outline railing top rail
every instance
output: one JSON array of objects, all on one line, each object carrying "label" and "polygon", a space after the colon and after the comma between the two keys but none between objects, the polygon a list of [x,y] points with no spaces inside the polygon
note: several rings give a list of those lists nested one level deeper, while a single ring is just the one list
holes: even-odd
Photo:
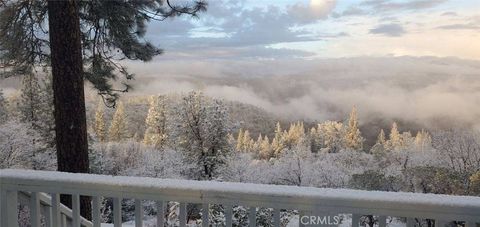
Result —
[{"label": "railing top rail", "polygon": [[465,217],[480,216],[480,197],[396,192],[370,191],[289,186],[205,181],[161,179],[155,178],[113,176],[43,171],[21,170],[8,169],[10,170],[0,170],[0,183],[3,187],[14,186],[18,188],[64,193],[76,193],[84,195],[96,195],[140,198],[145,199],[171,199],[175,201],[180,201],[196,203],[206,202],[233,203],[249,205],[269,205],[277,207],[292,204],[302,204],[311,207],[324,206],[342,208],[360,209],[364,208],[373,211],[383,212],[384,210],[404,212],[421,212],[428,209],[425,215],[454,213],[465,215]]}]

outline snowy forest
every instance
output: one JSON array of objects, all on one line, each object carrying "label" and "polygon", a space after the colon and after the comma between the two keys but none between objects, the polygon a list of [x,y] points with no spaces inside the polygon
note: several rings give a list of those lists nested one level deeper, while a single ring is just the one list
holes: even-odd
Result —
[{"label": "snowy forest", "polygon": [[[147,96],[124,96],[114,108],[107,107],[100,97],[87,100],[87,120],[89,140],[89,154],[91,173],[113,175],[255,183],[337,188],[463,195],[480,196],[480,135],[476,131],[463,129],[402,131],[399,124],[392,122],[390,127],[379,130],[377,138],[370,141],[363,137],[357,112],[362,106],[353,106],[350,113],[345,113],[344,119],[321,122],[288,121],[256,107],[236,102],[230,102],[205,96],[200,91],[192,91],[188,93]],[[22,168],[40,170],[56,170],[51,82],[48,77],[41,78],[32,74],[23,78],[19,91],[8,96],[0,94],[0,168]],[[106,222],[111,221],[111,201],[105,198],[103,213]],[[236,220],[239,227],[246,218],[240,213]],[[127,210],[134,206],[126,200],[124,205]],[[126,211],[125,221],[131,219]],[[152,204],[149,211],[154,212]]]},{"label": "snowy forest", "polygon": [[[478,33],[480,18],[477,1],[374,0],[370,1],[304,0],[267,1],[241,0],[180,0],[114,1],[0,0],[0,169],[24,169],[122,176],[140,176],[144,177],[326,188],[480,196],[480,79]],[[121,199],[121,214],[113,215],[113,198],[101,197],[101,217],[103,223],[134,222],[134,200]],[[243,206],[234,206],[233,226],[247,226],[249,213],[259,226],[272,226],[272,208],[263,208],[250,212]],[[92,201],[88,194],[76,195],[60,193],[57,200],[73,210],[73,203],[79,207],[77,215],[92,221]],[[226,221],[222,205],[210,204],[209,215],[211,226],[222,226]],[[167,202],[167,221],[169,226],[178,225],[180,203]],[[200,223],[202,210],[198,204],[188,204],[187,224]],[[301,211],[282,210],[282,226],[298,221]],[[160,213],[152,200],[141,203],[148,218]],[[21,205],[20,226],[29,226],[29,208]],[[380,223],[376,216],[361,216],[362,225],[373,227]],[[416,219],[418,226],[442,226],[439,221]],[[16,222],[16,212],[0,224]],[[406,223],[406,219],[389,217],[389,222]],[[355,218],[341,216],[347,222]]]}]

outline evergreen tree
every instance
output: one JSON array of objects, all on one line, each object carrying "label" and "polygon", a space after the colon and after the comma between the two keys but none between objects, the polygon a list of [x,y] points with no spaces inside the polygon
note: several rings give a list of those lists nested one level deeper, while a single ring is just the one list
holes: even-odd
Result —
[{"label": "evergreen tree", "polygon": [[105,109],[103,101],[100,99],[97,105],[97,107],[95,113],[94,132],[98,141],[105,142],[106,140],[106,130],[105,113]]},{"label": "evergreen tree", "polygon": [[285,148],[283,138],[284,140],[284,132],[283,132],[281,127],[280,122],[277,122],[275,132],[274,137],[272,141],[272,147],[274,155],[277,156],[282,152],[284,148]]},{"label": "evergreen tree", "polygon": [[426,130],[422,129],[421,131],[417,132],[417,134],[415,138],[415,143],[416,149],[422,152],[426,150],[427,148],[431,147],[432,140],[431,136]]},{"label": "evergreen tree", "polygon": [[318,125],[317,132],[321,138],[320,140],[324,142],[322,148],[324,148],[326,152],[331,153],[335,153],[345,148],[345,130],[344,125],[340,122],[331,121],[327,121]]},{"label": "evergreen tree", "polygon": [[148,145],[152,145],[156,148],[159,149],[163,148],[167,140],[166,123],[167,123],[166,110],[166,102],[165,97],[161,96],[156,97],[152,95],[150,102],[150,106],[146,120],[146,125],[147,129],[146,129],[143,142]]},{"label": "evergreen tree", "polygon": [[402,141],[402,137],[398,129],[397,123],[395,121],[392,125],[389,137],[389,139],[387,142],[387,149],[392,150],[402,147],[403,142]]},{"label": "evergreen tree", "polygon": [[33,129],[39,131],[40,127],[40,120],[42,120],[39,113],[41,109],[41,105],[40,94],[41,91],[39,82],[37,77],[33,74],[28,74],[23,77],[22,83],[20,100],[18,108],[19,108],[20,114],[19,118],[21,122],[30,124]]},{"label": "evergreen tree", "polygon": [[253,150],[254,146],[254,142],[250,135],[250,132],[247,130],[245,130],[243,136],[243,148],[242,146],[241,151],[246,153],[254,151]]},{"label": "evergreen tree", "polygon": [[237,138],[236,146],[236,150],[237,152],[241,152],[244,146],[244,132],[243,128],[240,128]]},{"label": "evergreen tree", "polygon": [[386,138],[385,133],[383,129],[381,129],[379,135],[378,135],[376,143],[379,144],[380,144],[384,145],[386,142]]},{"label": "evergreen tree", "polygon": [[364,138],[361,135],[361,133],[358,127],[358,122],[357,111],[355,107],[353,107],[352,111],[349,118],[348,125],[347,130],[346,128],[345,139],[346,147],[355,150],[361,150],[363,147]]},{"label": "evergreen tree", "polygon": [[264,159],[269,159],[273,157],[273,150],[269,140],[268,136],[265,135],[263,139],[260,144],[259,153],[260,157]]},{"label": "evergreen tree", "polygon": [[413,137],[411,132],[407,131],[408,132],[403,132],[401,135],[401,143],[400,148],[404,148],[408,147],[413,148],[415,145],[415,138]]},{"label": "evergreen tree", "polygon": [[380,155],[384,155],[386,150],[385,151],[386,141],[385,134],[383,129],[381,129],[376,142],[372,148],[370,149],[370,153],[380,156]]},{"label": "evergreen tree", "polygon": [[3,94],[3,90],[1,88],[0,91],[0,122],[5,122],[7,119],[8,113],[7,108],[7,104],[5,98]]},{"label": "evergreen tree", "polygon": [[[151,20],[160,20],[185,14],[196,16],[198,12],[206,10],[206,2],[196,0],[193,5],[174,6],[169,0],[135,1],[63,1],[53,0],[43,1],[21,0],[5,0],[0,3],[0,48],[2,52],[0,56],[5,69],[0,72],[3,77],[29,74],[37,67],[46,67],[52,69],[54,94],[56,142],[58,170],[69,172],[89,172],[87,130],[86,121],[84,87],[84,79],[88,79],[106,100],[114,105],[119,92],[128,91],[129,87],[125,80],[122,84],[126,85],[124,89],[114,89],[110,83],[120,74],[130,81],[133,75],[117,62],[121,59],[148,61],[162,52],[149,42],[145,42],[146,24]],[[90,202],[86,197],[81,197],[82,215],[87,218],[91,217]],[[61,202],[71,207],[71,200],[69,196],[62,196]],[[83,69],[84,64],[88,69]]]},{"label": "evergreen tree", "polygon": [[285,135],[284,139],[284,143],[287,148],[290,149],[305,142],[305,131],[303,122],[297,122],[299,123],[295,123],[291,124],[289,129]]},{"label": "evergreen tree", "polygon": [[324,143],[321,139],[322,138],[319,134],[316,128],[314,127],[312,127],[309,134],[310,144],[310,148],[312,153],[317,153],[322,148]]},{"label": "evergreen tree", "polygon": [[109,140],[112,141],[120,141],[125,138],[126,138],[126,118],[125,113],[124,106],[122,102],[120,102],[114,114],[109,130]]},{"label": "evergreen tree", "polygon": [[40,108],[38,111],[39,119],[41,119],[39,124],[40,128],[40,133],[44,140],[48,148],[53,149],[55,148],[55,137],[56,139],[55,130],[54,108],[53,101],[54,103],[53,90],[53,85],[52,78],[51,74],[46,74],[45,78],[43,78],[41,84],[39,97],[40,103]]},{"label": "evergreen tree", "polygon": [[256,157],[259,157],[260,155],[261,145],[263,141],[263,137],[262,134],[259,134],[256,140],[257,141],[254,141],[253,147],[253,151]]}]

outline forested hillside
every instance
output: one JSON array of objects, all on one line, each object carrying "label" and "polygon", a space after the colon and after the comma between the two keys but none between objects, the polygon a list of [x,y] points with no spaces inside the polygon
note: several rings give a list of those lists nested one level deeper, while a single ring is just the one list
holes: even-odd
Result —
[{"label": "forested hillside", "polygon": [[[87,102],[87,119],[90,149],[91,172],[100,174],[225,181],[357,189],[469,195],[480,195],[480,136],[477,132],[463,128],[454,128],[446,130],[405,130],[400,123],[392,122],[386,127],[377,126],[369,129],[358,116],[357,111],[361,106],[355,107],[341,119],[334,119],[322,122],[289,121],[252,106],[236,102],[228,102],[206,96],[199,92],[193,92],[164,95],[123,97],[114,108],[107,108],[101,98]],[[33,76],[24,78],[20,91],[8,96],[0,95],[0,117],[2,121],[0,129],[0,168],[56,169],[52,114],[49,79],[40,80]],[[376,131],[372,145],[366,142],[363,130]],[[104,217],[109,220],[111,214],[105,210]],[[105,207],[109,207],[110,201],[106,200]]]}]

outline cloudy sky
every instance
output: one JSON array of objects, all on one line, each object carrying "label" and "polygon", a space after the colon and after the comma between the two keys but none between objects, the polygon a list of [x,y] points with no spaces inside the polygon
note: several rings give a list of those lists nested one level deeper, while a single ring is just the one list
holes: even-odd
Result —
[{"label": "cloudy sky", "polygon": [[[208,0],[208,11],[196,19],[182,17],[150,24],[146,39],[166,50],[164,54],[147,63],[135,62],[124,62],[136,76],[133,92],[124,95],[147,95],[185,92],[199,90],[210,96],[255,105],[277,115],[297,119],[328,120],[340,120],[347,115],[353,106],[357,106],[362,124],[380,117],[386,121],[401,120],[418,123],[433,128],[441,122],[448,122],[452,125],[474,125],[480,129],[480,4],[480,0]],[[18,83],[0,83],[7,94],[12,94],[18,87]],[[93,100],[98,98],[95,91],[89,90],[88,94]],[[192,0],[171,0],[178,3]]]},{"label": "cloudy sky", "polygon": [[[196,20],[188,18],[152,23],[148,39],[165,49],[167,57],[214,58],[249,58],[266,59],[297,58],[331,58],[361,56],[452,56],[468,59],[480,59],[480,1],[476,0],[209,0],[209,11]],[[187,0],[176,0],[181,3]]]},{"label": "cloudy sky", "polygon": [[480,35],[480,0],[208,0],[209,8],[199,19],[179,18],[151,24],[147,38],[165,50],[165,54],[157,57],[152,62],[129,64],[131,70],[137,74],[134,94],[156,94],[200,90],[210,96],[251,104],[265,109],[275,114],[296,119],[331,120],[341,120],[353,106],[357,106],[363,124],[378,117],[388,121],[403,120],[431,127],[437,126],[442,118],[447,122],[460,122],[470,125],[478,124],[480,116]]}]

